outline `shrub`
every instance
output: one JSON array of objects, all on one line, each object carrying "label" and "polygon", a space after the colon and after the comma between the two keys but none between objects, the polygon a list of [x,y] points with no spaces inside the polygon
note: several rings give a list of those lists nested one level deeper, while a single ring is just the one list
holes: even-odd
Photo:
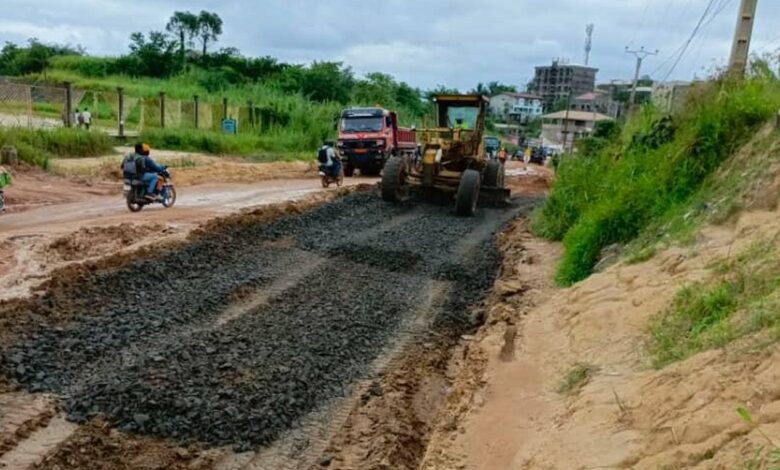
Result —
[{"label": "shrub", "polygon": [[685,109],[671,121],[659,118],[650,106],[628,123],[621,136],[605,146],[596,146],[592,154],[564,158],[558,167],[556,180],[547,202],[534,216],[534,232],[551,239],[563,240],[566,250],[557,275],[558,282],[566,286],[587,277],[598,260],[602,249],[610,244],[631,242],[650,223],[664,217],[675,208],[687,203],[709,175],[747,139],[751,137],[755,129],[775,113],[780,103],[780,84],[771,79],[752,79],[741,83],[715,82],[701,86],[695,91]]},{"label": "shrub", "polygon": [[113,152],[113,144],[110,138],[103,133],[74,129],[64,129],[60,128],[51,130],[16,128],[0,129],[0,145],[12,145],[16,147],[20,158],[27,163],[47,169],[51,158],[59,157],[64,158],[93,157],[102,156]]}]

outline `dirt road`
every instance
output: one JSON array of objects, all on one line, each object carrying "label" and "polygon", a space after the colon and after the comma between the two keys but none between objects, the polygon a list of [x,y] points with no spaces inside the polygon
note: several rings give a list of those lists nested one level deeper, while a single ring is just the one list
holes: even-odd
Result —
[{"label": "dirt road", "polygon": [[[459,335],[473,326],[469,311],[492,283],[500,261],[491,237],[505,222],[528,211],[536,200],[523,197],[508,209],[482,209],[476,218],[456,218],[449,208],[424,205],[409,207],[384,204],[373,191],[357,193],[300,215],[287,216],[267,225],[236,218],[198,239],[149,259],[140,259],[90,275],[60,275],[38,299],[0,304],[5,340],[0,363],[3,374],[30,392],[58,395],[70,421],[82,423],[104,418],[120,430],[171,439],[175,443],[258,451],[273,443],[287,451],[250,453],[239,467],[226,464],[223,468],[305,468],[316,463],[328,439],[327,428],[335,412],[353,399],[354,383],[383,374],[383,367],[407,342]],[[54,449],[66,448],[76,429],[68,427]],[[238,205],[253,195],[249,193],[232,198]],[[58,452],[47,447],[42,454]]]},{"label": "dirt road", "polygon": [[[242,208],[291,200],[322,190],[319,180],[312,178],[264,181],[250,184],[211,184],[179,188],[176,206],[169,211],[158,205],[149,206],[139,213],[133,214],[129,212],[119,191],[111,195],[89,194],[89,188],[82,189],[73,184],[68,187],[75,192],[70,196],[77,201],[68,201],[65,196],[59,201],[21,212],[13,212],[0,217],[0,236],[64,233],[83,227],[128,222],[157,222],[182,223],[202,221],[214,216],[235,211]],[[376,180],[364,178],[346,179],[348,185],[371,183]],[[8,192],[12,203],[15,196],[13,188]]]}]

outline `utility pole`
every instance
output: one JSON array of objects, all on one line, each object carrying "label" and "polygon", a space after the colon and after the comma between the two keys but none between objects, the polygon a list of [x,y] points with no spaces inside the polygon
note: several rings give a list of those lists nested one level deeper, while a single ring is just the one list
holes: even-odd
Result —
[{"label": "utility pole", "polygon": [[628,54],[633,54],[636,58],[636,69],[629,101],[629,110],[634,110],[636,95],[641,68],[644,59],[649,56],[658,54],[658,49],[653,52],[645,50],[644,45],[638,50],[630,50],[627,45],[624,51]]},{"label": "utility pole", "polygon": [[733,45],[730,59],[729,68],[730,73],[740,78],[744,76],[748,60],[753,28],[757,6],[757,0],[741,0],[736,29],[733,41]]},{"label": "utility pole", "polygon": [[[564,154],[568,153],[567,147],[569,130],[569,113],[571,108],[572,90],[570,89],[567,96],[567,100],[566,109],[564,117],[563,138],[563,152]],[[573,140],[572,142],[572,151],[573,149]]]},{"label": "utility pole", "polygon": [[589,65],[590,54],[592,49],[592,38],[595,26],[591,23],[592,24],[587,24],[586,29],[585,57],[585,61],[584,65],[587,66]]}]

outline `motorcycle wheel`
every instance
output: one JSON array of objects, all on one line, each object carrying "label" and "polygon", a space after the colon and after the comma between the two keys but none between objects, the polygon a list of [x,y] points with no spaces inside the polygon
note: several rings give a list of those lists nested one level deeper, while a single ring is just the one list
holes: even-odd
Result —
[{"label": "motorcycle wheel", "polygon": [[321,179],[321,183],[323,188],[328,188],[330,184],[330,181],[328,177],[326,176],[322,176]]},{"label": "motorcycle wheel", "polygon": [[165,208],[169,208],[173,207],[176,201],[176,192],[175,188],[171,186],[171,187],[166,188],[167,190],[167,196],[166,198],[162,200],[162,204]]},{"label": "motorcycle wheel", "polygon": [[143,203],[137,202],[135,198],[134,197],[133,192],[130,192],[127,196],[126,200],[128,209],[132,212],[137,212],[141,211],[143,207]]}]

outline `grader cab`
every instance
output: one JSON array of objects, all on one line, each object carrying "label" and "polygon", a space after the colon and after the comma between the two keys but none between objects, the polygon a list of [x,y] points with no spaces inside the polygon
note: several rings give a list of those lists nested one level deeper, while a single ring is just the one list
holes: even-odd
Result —
[{"label": "grader cab", "polygon": [[416,160],[398,156],[391,158],[386,164],[382,178],[382,196],[385,201],[394,202],[405,200],[412,185],[420,187],[426,192],[441,192],[454,196],[456,212],[460,215],[474,215],[478,202],[506,203],[510,191],[504,188],[504,165],[497,161],[489,160],[485,157],[483,137],[488,99],[481,95],[435,95],[433,99],[436,123],[434,128],[417,129],[422,138],[421,155]]}]

